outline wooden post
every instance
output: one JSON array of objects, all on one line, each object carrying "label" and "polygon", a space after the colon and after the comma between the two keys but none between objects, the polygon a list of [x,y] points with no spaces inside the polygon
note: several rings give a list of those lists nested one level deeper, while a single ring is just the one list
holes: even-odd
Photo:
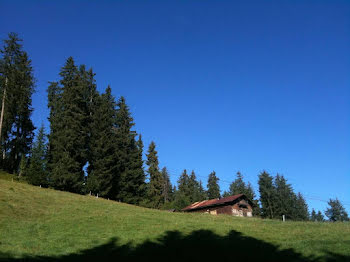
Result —
[{"label": "wooden post", "polygon": [[282,215],[282,219],[284,223],[285,221],[285,215]]}]

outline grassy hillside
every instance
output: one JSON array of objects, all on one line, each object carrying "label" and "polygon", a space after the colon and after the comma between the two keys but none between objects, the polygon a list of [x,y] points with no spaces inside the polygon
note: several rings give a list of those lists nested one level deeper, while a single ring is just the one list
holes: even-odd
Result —
[{"label": "grassy hillside", "polygon": [[89,196],[84,196],[31,186],[24,183],[12,182],[11,176],[0,180],[0,261],[97,261],[152,260],[183,261],[224,258],[235,261],[350,261],[350,223],[342,223],[283,222],[250,218],[240,218],[228,216],[214,216],[203,214],[170,213],[165,211],[152,210]]}]

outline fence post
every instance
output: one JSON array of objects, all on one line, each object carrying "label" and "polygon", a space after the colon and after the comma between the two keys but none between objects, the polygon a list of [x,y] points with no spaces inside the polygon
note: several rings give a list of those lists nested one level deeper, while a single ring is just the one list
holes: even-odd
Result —
[{"label": "fence post", "polygon": [[282,219],[284,223],[285,221],[285,215],[282,215]]}]

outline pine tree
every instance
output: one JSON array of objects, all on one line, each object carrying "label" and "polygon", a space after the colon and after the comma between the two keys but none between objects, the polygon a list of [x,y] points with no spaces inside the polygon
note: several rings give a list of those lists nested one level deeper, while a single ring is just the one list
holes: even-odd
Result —
[{"label": "pine tree", "polygon": [[0,138],[2,155],[1,166],[9,172],[17,172],[22,156],[26,156],[30,150],[32,141],[34,136],[34,126],[31,120],[32,108],[32,95],[34,91],[34,81],[33,70],[31,65],[31,61],[22,46],[21,41],[15,33],[10,33],[7,40],[4,41],[4,47],[0,52],[2,56],[0,59],[0,96],[1,106],[0,129]]},{"label": "pine tree", "polygon": [[201,201],[206,200],[208,195],[207,194],[206,190],[204,189],[201,181],[199,181],[199,197],[200,195],[199,201]]},{"label": "pine tree", "polygon": [[318,211],[316,217],[316,221],[320,222],[324,222],[324,217],[322,213],[320,212],[322,211]]},{"label": "pine tree", "polygon": [[262,207],[261,208],[261,213],[263,217],[268,218],[275,218],[276,214],[275,215],[276,210],[275,201],[277,200],[276,197],[276,190],[273,184],[273,177],[266,172],[264,170],[259,176],[258,185],[259,183],[260,202]]},{"label": "pine tree", "polygon": [[340,201],[337,199],[330,199],[328,202],[329,207],[325,212],[326,216],[328,217],[330,221],[334,222],[341,221],[349,221],[349,219],[348,215]]},{"label": "pine tree", "polygon": [[60,73],[61,79],[59,83],[51,83],[48,90],[49,108],[53,110],[50,114],[50,124],[52,128],[49,138],[50,151],[49,155],[50,163],[50,179],[54,187],[58,189],[72,192],[81,193],[83,189],[84,175],[83,168],[87,162],[87,147],[89,139],[88,134],[90,119],[90,115],[88,106],[90,97],[88,96],[91,80],[84,66],[77,67],[74,62],[73,58],[69,57],[66,62]]},{"label": "pine tree", "polygon": [[287,220],[288,219],[295,220],[296,218],[298,209],[297,204],[297,197],[294,193],[292,188],[290,184],[288,184],[286,179],[281,175],[277,174],[274,182],[276,195],[275,196],[275,210],[274,212],[275,218],[281,218],[284,214]]},{"label": "pine tree", "polygon": [[115,153],[117,149],[116,144],[116,136],[115,132],[116,124],[116,104],[114,98],[111,93],[111,89],[109,86],[102,95],[94,95],[93,98],[91,118],[91,132],[89,146],[89,162],[87,184],[87,190],[99,195],[103,197],[114,198],[112,191],[113,181],[119,179],[116,178],[118,165],[117,164],[118,160]]},{"label": "pine tree", "polygon": [[192,170],[191,174],[189,177],[189,181],[188,186],[190,191],[189,194],[190,201],[193,203],[194,202],[196,202],[204,200],[201,195],[200,188],[200,183],[198,182],[194,171]]},{"label": "pine tree", "polygon": [[237,172],[237,178],[230,184],[229,191],[230,195],[245,194],[246,192],[246,186],[243,180],[243,177],[241,173],[239,172]]},{"label": "pine tree", "polygon": [[159,170],[159,165],[155,142],[152,141],[148,149],[147,160],[146,164],[148,165],[148,171],[150,182],[149,181],[148,194],[149,198],[151,202],[151,206],[155,208],[160,208],[163,203],[162,193],[163,185],[163,180],[161,172]]},{"label": "pine tree", "polygon": [[185,169],[180,176],[177,182],[177,189],[175,192],[175,196],[174,205],[176,210],[180,210],[187,206],[191,204],[190,194],[191,195],[189,184],[189,177],[187,173],[187,170]]},{"label": "pine tree", "polygon": [[119,177],[117,199],[121,200],[121,201],[134,204],[138,203],[141,199],[145,181],[145,177],[143,169],[142,154],[140,156],[140,149],[135,139],[136,133],[130,129],[134,126],[132,117],[129,108],[126,103],[124,97],[121,97],[118,102],[117,118],[117,148],[118,146],[117,154],[119,165],[118,169]]},{"label": "pine tree", "polygon": [[170,181],[170,177],[166,167],[163,167],[161,171],[163,184],[163,191],[164,203],[171,201],[172,201],[173,195],[173,189],[172,185]]},{"label": "pine tree", "polygon": [[218,184],[219,178],[216,177],[216,174],[214,170],[213,172],[209,174],[208,182],[207,186],[208,190],[207,192],[208,194],[208,198],[211,199],[220,198],[220,188]]},{"label": "pine tree", "polygon": [[29,166],[27,172],[27,178],[28,182],[34,185],[38,186],[40,185],[45,187],[48,186],[48,179],[46,167],[47,165],[46,159],[47,147],[45,131],[43,124],[42,126],[39,130],[37,137],[32,149]]},{"label": "pine tree", "polygon": [[320,212],[322,211],[318,211],[316,214],[316,212],[313,208],[310,216],[310,220],[316,222],[322,222],[324,221],[324,217],[322,213]]},{"label": "pine tree", "polygon": [[299,192],[296,199],[296,209],[294,212],[293,220],[297,220],[305,221],[309,220],[309,215],[308,206],[302,194]]}]

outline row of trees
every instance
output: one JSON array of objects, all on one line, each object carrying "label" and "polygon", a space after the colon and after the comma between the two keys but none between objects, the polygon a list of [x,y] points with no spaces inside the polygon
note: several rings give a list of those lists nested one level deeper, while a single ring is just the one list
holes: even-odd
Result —
[{"label": "row of trees", "polygon": [[[142,137],[133,130],[135,124],[124,97],[115,100],[109,85],[102,94],[97,91],[94,72],[83,65],[76,65],[72,57],[68,58],[59,73],[59,81],[50,82],[47,90],[50,128],[48,135],[42,125],[33,144],[34,126],[31,120],[32,107],[31,97],[34,91],[34,80],[31,62],[23,48],[17,34],[10,33],[1,52],[0,67],[0,96],[1,106],[0,129],[1,152],[0,163],[2,169],[24,176],[31,184],[82,194],[90,193],[114,200],[156,208],[174,208],[179,210],[194,202],[221,197],[218,177],[214,171],[210,175],[205,189],[193,170],[189,175],[185,169],[174,187],[171,183],[169,172],[165,167],[160,169],[155,143],[151,142],[146,153],[145,169]],[[278,174],[274,177],[263,171],[259,176],[259,188],[260,198],[258,200],[251,184],[244,181],[242,174],[238,172],[237,176],[223,196],[244,194],[255,203],[254,215],[266,218],[279,218],[284,215],[291,220],[309,220],[308,208],[305,199],[300,193],[296,193],[284,177]],[[347,220],[347,215],[340,202],[333,199],[326,214],[332,221]],[[312,211],[310,220],[323,221],[322,212]]]}]

